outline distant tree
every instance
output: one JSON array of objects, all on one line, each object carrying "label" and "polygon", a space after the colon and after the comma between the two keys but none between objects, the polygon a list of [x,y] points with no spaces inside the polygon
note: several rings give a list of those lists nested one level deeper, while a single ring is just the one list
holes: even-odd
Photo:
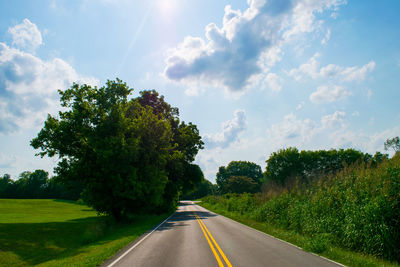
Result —
[{"label": "distant tree", "polygon": [[196,185],[194,189],[187,191],[183,191],[181,198],[181,199],[186,200],[192,200],[201,198],[208,195],[214,195],[216,190],[215,185],[214,185],[209,181],[207,179],[203,179],[201,182]]},{"label": "distant tree", "polygon": [[78,200],[82,191],[82,186],[75,181],[71,181],[67,184],[63,183],[58,177],[53,177],[50,179],[47,172],[43,170],[35,170],[34,172],[26,171],[21,173],[16,181],[12,180],[10,175],[6,174],[0,177],[0,198],[53,198],[73,200]]},{"label": "distant tree", "polygon": [[386,150],[393,149],[395,153],[400,153],[400,140],[399,136],[389,139],[388,138],[384,144],[385,151]]},{"label": "distant tree", "polygon": [[349,165],[361,162],[376,164],[382,161],[386,156],[382,154],[375,154],[373,157],[367,153],[363,153],[354,149],[338,150],[333,149],[329,150],[305,151],[299,151],[295,148],[289,148],[285,149],[282,149],[276,152],[273,152],[267,161],[266,171],[263,173],[266,179],[284,184],[288,179],[296,177],[305,180],[324,174],[329,174],[334,173],[343,169],[345,165]]},{"label": "distant tree", "polygon": [[14,194],[13,185],[14,184],[12,178],[11,180],[11,176],[9,174],[5,174],[1,177],[0,178],[0,198],[6,198],[10,197]]},{"label": "distant tree", "polygon": [[259,191],[259,183],[258,183],[253,179],[249,177],[245,176],[232,176],[228,178],[228,180],[226,186],[227,191],[231,193],[254,193],[258,191]]},{"label": "distant tree", "polygon": [[[295,176],[301,171],[300,154],[296,148],[290,148],[292,147],[286,149],[282,149],[276,152],[273,152],[267,161],[267,165],[265,175],[267,179],[275,181],[283,184],[287,178]],[[313,164],[313,159],[311,158],[307,160],[306,164]]]},{"label": "distant tree", "polygon": [[201,179],[191,163],[202,145],[201,138],[195,125],[179,123],[178,110],[169,106],[155,91],[146,91],[140,96],[129,101],[128,97],[132,90],[118,78],[116,81],[107,81],[106,85],[100,88],[75,84],[71,88],[64,91],[59,90],[61,104],[64,110],[59,112],[58,118],[49,115],[42,130],[31,142],[32,147],[42,150],[38,154],[42,156],[57,156],[61,159],[55,170],[58,178],[66,184],[76,182],[82,184],[83,189],[82,196],[86,202],[100,212],[110,214],[119,219],[130,213],[144,213],[160,211],[170,208],[176,203],[179,192],[185,184],[190,184],[191,179]]},{"label": "distant tree", "polygon": [[30,193],[29,195],[28,184],[29,176],[33,173],[29,171],[25,171],[21,173],[20,173],[18,178],[15,182],[15,197],[18,198],[31,198]]},{"label": "distant tree", "polygon": [[29,174],[26,184],[26,187],[27,197],[32,198],[40,198],[44,196],[44,193],[47,187],[47,184],[49,179],[48,172],[47,172],[43,170],[36,170],[33,172]]},{"label": "distant tree", "polygon": [[222,194],[231,192],[232,188],[235,188],[235,191],[238,183],[233,187],[228,183],[235,181],[243,180],[243,178],[236,179],[229,181],[229,178],[234,176],[239,177],[246,177],[252,180],[256,184],[258,185],[255,191],[259,190],[262,180],[263,176],[262,171],[260,166],[254,163],[246,161],[231,161],[227,167],[221,166],[218,171],[216,175],[216,180],[219,190]]}]

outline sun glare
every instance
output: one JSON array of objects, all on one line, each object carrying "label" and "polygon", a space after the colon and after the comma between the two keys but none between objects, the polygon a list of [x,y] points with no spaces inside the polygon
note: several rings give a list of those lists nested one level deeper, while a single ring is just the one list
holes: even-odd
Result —
[{"label": "sun glare", "polygon": [[175,12],[176,13],[179,6],[178,4],[178,0],[158,0],[157,3],[157,9],[161,16],[166,18],[174,16]]}]

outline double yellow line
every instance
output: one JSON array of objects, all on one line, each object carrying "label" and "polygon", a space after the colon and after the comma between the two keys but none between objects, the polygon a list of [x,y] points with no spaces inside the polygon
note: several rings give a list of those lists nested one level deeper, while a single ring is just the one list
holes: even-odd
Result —
[{"label": "double yellow line", "polygon": [[[224,265],[219,256],[217,252],[214,247],[214,244],[217,249],[219,253],[222,257],[228,267],[232,267],[232,265],[227,258],[207,228],[204,223],[201,219],[196,213],[197,212],[192,211],[194,214],[196,218],[196,219],[200,226],[203,232],[204,236],[205,236],[212,251],[220,267],[224,267]],[[210,240],[211,237],[212,243]]]}]

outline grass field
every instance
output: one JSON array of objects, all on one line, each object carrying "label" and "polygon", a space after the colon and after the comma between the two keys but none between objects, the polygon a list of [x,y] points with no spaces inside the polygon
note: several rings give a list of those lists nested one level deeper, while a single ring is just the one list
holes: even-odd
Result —
[{"label": "grass field", "polygon": [[163,220],[168,215],[136,217],[130,224],[116,224],[109,218],[105,216],[98,216],[95,211],[84,205],[77,204],[71,201],[53,200],[34,200],[0,199],[0,266],[97,266],[142,234]]}]

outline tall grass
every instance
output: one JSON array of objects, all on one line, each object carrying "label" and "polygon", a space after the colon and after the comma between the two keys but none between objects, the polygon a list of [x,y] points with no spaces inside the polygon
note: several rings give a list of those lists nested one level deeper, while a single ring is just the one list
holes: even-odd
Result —
[{"label": "tall grass", "polygon": [[312,237],[315,242],[313,250],[317,252],[323,252],[329,242],[334,245],[369,254],[393,261],[400,262],[400,156],[396,156],[375,167],[360,165],[347,167],[336,175],[321,177],[305,184],[295,180],[285,186],[273,185],[266,186],[263,194],[248,194],[238,195],[210,196],[203,199],[204,202],[217,206],[226,210],[243,214],[254,220],[267,223],[285,229],[291,230],[304,235]]}]

